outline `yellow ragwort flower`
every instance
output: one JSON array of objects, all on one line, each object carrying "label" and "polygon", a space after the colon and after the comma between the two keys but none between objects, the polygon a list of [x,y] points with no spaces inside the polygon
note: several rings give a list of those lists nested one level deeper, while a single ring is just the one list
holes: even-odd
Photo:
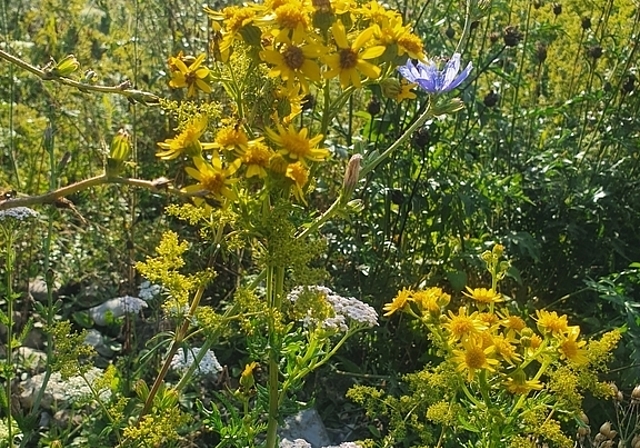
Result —
[{"label": "yellow ragwort flower", "polygon": [[158,146],[163,150],[156,153],[156,156],[164,160],[169,160],[177,158],[182,154],[192,157],[198,157],[203,149],[211,149],[214,145],[210,143],[201,143],[199,140],[206,129],[207,125],[207,118],[204,114],[189,122],[181,132],[174,138],[167,139],[163,142],[159,142]]},{"label": "yellow ragwort flower", "polygon": [[295,198],[302,203],[306,204],[306,200],[304,194],[303,187],[307,184],[309,176],[309,172],[307,168],[300,162],[294,162],[296,163],[289,164],[286,170],[285,176],[293,181],[293,193]]},{"label": "yellow ragwort flower", "polygon": [[408,302],[413,300],[412,295],[413,297],[414,292],[410,289],[404,288],[398,292],[391,302],[388,303],[383,306],[383,311],[387,312],[382,316],[387,317],[391,315],[397,311],[401,311],[404,309]]},{"label": "yellow ragwort flower", "polygon": [[474,311],[471,315],[467,315],[467,307],[460,307],[457,314],[455,314],[451,311],[449,311],[449,317],[444,319],[447,321],[442,325],[450,334],[449,341],[457,341],[474,334],[478,334],[488,329],[488,326],[478,318],[478,313]]},{"label": "yellow ragwort flower", "polygon": [[181,58],[170,58],[169,67],[175,67],[175,70],[171,70],[171,79],[169,82],[170,87],[177,88],[188,87],[187,98],[195,96],[197,89],[209,94],[212,90],[205,80],[209,75],[209,68],[200,66],[205,58],[205,54],[200,54],[188,67]]},{"label": "yellow ragwort flower", "polygon": [[231,186],[239,180],[231,177],[238,169],[241,163],[241,159],[237,159],[227,167],[223,167],[222,161],[216,153],[210,162],[206,161],[200,157],[194,158],[195,169],[191,167],[186,167],[185,170],[189,176],[198,181],[199,183],[185,187],[185,192],[194,194],[203,191],[209,193],[218,200],[223,201],[225,198],[231,200],[236,200],[237,197]]},{"label": "yellow ragwort flower", "polygon": [[496,371],[493,367],[499,364],[498,360],[493,358],[494,347],[483,348],[481,338],[477,337],[471,337],[462,342],[463,350],[453,350],[454,357],[452,359],[457,365],[456,371],[461,372],[468,371],[467,381],[472,381],[477,370]]},{"label": "yellow ragwort flower", "polygon": [[520,369],[518,369],[509,376],[504,384],[508,391],[514,394],[526,394],[533,390],[541,390],[543,386],[538,380],[528,380],[525,372]]},{"label": "yellow ragwort flower", "polygon": [[495,335],[492,339],[493,345],[495,348],[495,352],[505,361],[513,367],[515,362],[519,362],[521,358],[519,354],[517,353],[516,348],[512,343],[516,341],[510,338],[503,335]]},{"label": "yellow ragwort flower", "polygon": [[295,0],[290,0],[278,6],[274,11],[275,21],[278,30],[273,34],[276,34],[275,41],[279,42],[292,37],[294,41],[298,42],[302,40],[308,29],[311,22],[310,15],[311,10],[309,2],[302,2]]},{"label": "yellow ragwort flower", "polygon": [[278,123],[277,128],[278,132],[268,128],[265,132],[268,138],[281,149],[277,152],[304,163],[308,160],[314,162],[320,162],[329,156],[329,150],[318,148],[317,146],[323,139],[323,135],[318,135],[309,140],[308,135],[308,128],[303,128],[297,132],[291,123],[287,128]]},{"label": "yellow ragwort flower", "polygon": [[216,148],[231,150],[238,152],[245,150],[249,142],[248,136],[239,124],[234,124],[221,127],[217,132],[214,140],[214,144]]},{"label": "yellow ragwort flower", "polygon": [[419,290],[413,294],[413,299],[418,306],[423,310],[426,310],[433,314],[439,314],[441,309],[449,303],[450,299],[450,295],[446,293],[440,288],[436,287],[432,287],[425,290]]},{"label": "yellow ragwort flower", "polygon": [[576,364],[581,365],[588,363],[587,352],[582,348],[586,345],[586,341],[578,341],[580,330],[579,326],[573,326],[568,329],[567,335],[561,337],[558,349],[562,357]]},{"label": "yellow ragwort flower", "polygon": [[568,319],[566,315],[559,316],[555,311],[551,312],[543,310],[536,310],[537,320],[537,328],[543,333],[550,333],[555,336],[563,335],[568,329]]},{"label": "yellow ragwort flower", "polygon": [[499,302],[503,300],[501,294],[496,292],[492,289],[480,288],[471,289],[470,287],[466,287],[467,292],[463,292],[464,295],[474,300],[479,304],[485,305]]},{"label": "yellow ragwort flower", "polygon": [[374,25],[375,36],[379,40],[381,44],[388,48],[396,48],[397,51],[395,56],[401,57],[405,55],[412,59],[419,60],[424,60],[425,56],[423,48],[423,42],[419,37],[411,32],[409,28],[402,25],[402,18],[398,16],[391,18],[383,23]]},{"label": "yellow ragwort flower", "polygon": [[320,67],[315,60],[322,54],[324,50],[322,46],[314,42],[292,41],[288,36],[284,36],[281,43],[275,43],[273,47],[265,49],[259,53],[261,58],[269,64],[273,66],[267,74],[271,77],[279,77],[286,82],[287,89],[291,91],[298,90],[293,86],[296,80],[302,88],[303,93],[309,93],[309,81],[316,82],[321,82],[321,72]]},{"label": "yellow ragwort flower", "polygon": [[241,161],[247,166],[245,177],[250,178],[256,176],[260,178],[265,178],[267,174],[266,168],[269,167],[271,156],[272,158],[273,152],[269,147],[263,143],[262,139],[249,141],[247,148],[241,156]]},{"label": "yellow ragwort flower", "polygon": [[361,32],[357,37],[352,45],[349,44],[345,27],[341,20],[336,20],[331,28],[333,37],[338,48],[336,52],[325,57],[324,60],[330,69],[324,73],[324,77],[328,79],[339,77],[341,86],[344,90],[352,84],[355,88],[361,88],[361,82],[360,73],[370,79],[376,79],[380,76],[381,68],[367,61],[381,56],[385,52],[385,47],[380,45],[364,48],[373,38],[374,29],[370,27]]},{"label": "yellow ragwort flower", "polygon": [[518,333],[522,330],[527,327],[526,323],[520,316],[511,315],[507,309],[502,310],[504,311],[498,313],[501,319],[501,325],[506,328],[510,332],[516,332]]}]

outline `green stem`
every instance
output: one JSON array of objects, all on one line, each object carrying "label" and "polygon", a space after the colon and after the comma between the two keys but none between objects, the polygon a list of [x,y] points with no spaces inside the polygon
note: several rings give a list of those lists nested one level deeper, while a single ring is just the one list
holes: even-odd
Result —
[{"label": "green stem", "polygon": [[5,51],[0,50],[0,59],[3,59],[37,76],[43,80],[55,81],[68,86],[76,88],[82,91],[90,91],[104,93],[119,94],[135,101],[139,101],[148,104],[158,104],[159,98],[155,95],[148,92],[128,88],[129,83],[115,86],[104,86],[88,84],[64,77],[56,76],[51,73],[36,67]]},{"label": "green stem", "polygon": [[12,396],[13,362],[12,354],[13,346],[13,300],[14,302],[12,287],[13,259],[13,237],[10,229],[6,229],[5,233],[7,245],[6,246],[6,266],[7,316],[8,321],[7,326],[6,361],[7,365],[6,372],[6,381],[5,390],[7,405],[7,426],[9,447],[13,448],[13,435],[12,412],[11,400]]},{"label": "green stem", "polygon": [[273,266],[267,266],[267,298],[270,308],[271,316],[269,320],[269,356],[268,385],[269,401],[268,420],[266,448],[275,448],[277,443],[277,438],[279,402],[279,351],[275,325],[276,313],[277,294],[275,282],[275,272],[276,268]]},{"label": "green stem", "polygon": [[425,110],[394,143],[389,146],[389,148],[379,155],[373,160],[366,164],[360,171],[360,179],[364,178],[367,174],[375,169],[406,141],[407,141],[416,130],[426,122],[426,120],[432,116],[433,112],[430,100]]}]

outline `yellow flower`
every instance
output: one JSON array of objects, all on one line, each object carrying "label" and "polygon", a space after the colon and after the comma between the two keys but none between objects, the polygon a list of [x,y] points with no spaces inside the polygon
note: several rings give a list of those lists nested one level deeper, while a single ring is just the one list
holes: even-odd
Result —
[{"label": "yellow flower", "polygon": [[526,328],[526,323],[521,317],[517,316],[510,315],[509,310],[505,310],[501,313],[498,313],[501,319],[501,325],[505,327],[509,332],[519,332],[525,328]]},{"label": "yellow flower", "polygon": [[466,287],[467,292],[463,292],[464,295],[474,300],[480,304],[485,305],[494,303],[499,302],[503,300],[500,293],[495,292],[493,289],[479,288],[472,289],[468,287]]},{"label": "yellow flower", "polygon": [[306,201],[304,197],[304,192],[302,188],[306,185],[308,181],[309,173],[308,169],[300,162],[289,164],[286,170],[286,177],[293,181],[293,193],[295,198],[306,205]]},{"label": "yellow flower", "polygon": [[223,149],[241,151],[246,149],[249,141],[247,135],[237,122],[236,124],[225,126],[219,129],[214,140],[215,147]]},{"label": "yellow flower", "polygon": [[515,341],[509,338],[502,335],[497,335],[492,338],[493,344],[495,348],[496,353],[506,361],[509,365],[514,366],[514,362],[520,361],[520,355],[516,351],[516,347],[511,343]]},{"label": "yellow flower", "polygon": [[576,364],[581,365],[586,364],[588,361],[586,349],[581,348],[586,345],[586,341],[578,341],[580,330],[579,326],[573,326],[569,328],[567,335],[562,337],[558,348],[561,356],[571,361]]},{"label": "yellow flower", "polygon": [[314,59],[318,58],[323,52],[323,46],[312,42],[308,43],[301,41],[292,41],[287,35],[282,39],[282,43],[276,43],[273,48],[266,49],[260,52],[260,57],[265,61],[273,66],[267,74],[271,77],[279,77],[286,82],[287,89],[291,91],[298,90],[294,88],[294,81],[298,81],[302,88],[303,93],[309,93],[309,80],[313,82],[321,82],[321,71],[319,66]]},{"label": "yellow flower", "polygon": [[374,30],[370,27],[360,33],[352,45],[349,45],[345,28],[340,19],[336,20],[331,28],[334,39],[338,48],[337,52],[329,55],[324,58],[325,63],[329,66],[330,70],[324,73],[325,78],[329,79],[339,76],[341,87],[345,89],[352,84],[356,88],[361,88],[361,81],[359,72],[371,79],[377,79],[380,75],[381,70],[378,66],[366,61],[381,56],[385,50],[385,46],[372,46],[365,49],[363,48],[373,37]]},{"label": "yellow flower", "polygon": [[483,322],[490,328],[494,326],[498,323],[499,323],[499,318],[496,314],[487,312],[483,312],[478,314],[478,318]]},{"label": "yellow flower", "polygon": [[388,48],[396,48],[396,56],[402,57],[406,55],[412,59],[421,60],[425,59],[422,40],[417,36],[411,32],[409,28],[402,25],[402,17],[396,16],[388,19],[374,26],[375,35],[384,46]]},{"label": "yellow flower", "polygon": [[414,293],[411,289],[404,288],[400,290],[391,302],[384,305],[383,310],[387,312],[382,316],[387,317],[393,314],[394,312],[403,310],[409,301],[413,301],[412,297]]},{"label": "yellow flower", "polygon": [[555,311],[551,312],[540,310],[536,310],[537,318],[537,325],[539,330],[544,333],[546,332],[557,336],[565,333],[568,329],[568,320],[566,315],[559,316]]},{"label": "yellow flower", "polygon": [[278,132],[268,129],[265,131],[269,139],[280,148],[279,153],[288,156],[292,159],[297,160],[304,163],[308,160],[315,162],[321,161],[328,157],[330,151],[316,147],[323,139],[323,135],[318,135],[311,139],[307,138],[308,132],[308,128],[303,128],[297,133],[292,123],[285,129],[281,124],[277,124]]},{"label": "yellow flower", "polygon": [[468,316],[466,307],[460,307],[457,315],[450,311],[449,312],[449,317],[443,325],[444,328],[450,332],[450,341],[457,341],[474,334],[478,334],[483,331],[488,329],[488,326],[478,318],[478,313],[475,312]]},{"label": "yellow flower", "polygon": [[188,67],[181,58],[170,58],[170,67],[175,67],[175,70],[171,70],[171,79],[169,83],[170,87],[177,88],[188,87],[187,97],[194,97],[198,89],[206,93],[211,93],[211,88],[205,80],[209,75],[209,69],[206,67],[200,67],[205,58],[205,54],[200,54]]},{"label": "yellow flower", "polygon": [[499,361],[491,357],[494,347],[483,348],[481,338],[469,338],[461,343],[464,350],[453,350],[454,357],[451,359],[458,364],[456,371],[461,372],[468,371],[468,381],[472,381],[477,370],[495,371],[494,366],[499,364]]},{"label": "yellow flower", "polygon": [[222,160],[215,154],[210,163],[200,157],[194,158],[195,169],[191,167],[186,167],[185,170],[189,176],[199,181],[197,184],[188,186],[184,189],[188,193],[197,193],[203,191],[211,193],[217,200],[223,201],[224,198],[236,201],[237,197],[231,186],[239,180],[230,177],[237,171],[241,163],[240,159],[236,159],[233,163],[226,168],[223,167]]},{"label": "yellow flower", "polygon": [[274,12],[275,18],[275,22],[280,30],[276,37],[276,41],[280,41],[288,36],[292,33],[294,41],[301,41],[310,24],[310,10],[307,6],[308,2],[304,5],[300,2],[293,0],[285,3],[277,7]]},{"label": "yellow flower", "polygon": [[169,160],[177,158],[183,153],[189,156],[194,157],[200,156],[202,149],[210,149],[213,145],[209,143],[201,143],[199,139],[207,128],[207,117],[203,115],[189,122],[185,127],[177,136],[158,143],[158,145],[163,151],[156,152],[156,156],[164,160]]},{"label": "yellow flower", "polygon": [[514,372],[511,375],[505,382],[505,386],[508,391],[514,394],[526,394],[532,390],[541,390],[543,386],[538,380],[528,380],[524,371],[519,369]]},{"label": "yellow flower", "polygon": [[411,90],[419,85],[416,83],[408,83],[405,79],[401,79],[401,90],[395,98],[396,101],[400,102],[406,99],[416,99],[416,94]]},{"label": "yellow flower", "polygon": [[450,294],[445,293],[441,288],[433,287],[426,290],[422,290],[418,291],[413,294],[413,300],[419,305],[422,310],[426,310],[433,314],[439,314],[442,307],[446,306],[450,300]]},{"label": "yellow flower", "polygon": [[270,159],[273,153],[268,146],[263,143],[261,138],[257,140],[254,140],[248,143],[248,147],[241,156],[242,161],[246,166],[247,164],[246,177],[249,178],[256,176],[260,178],[263,178],[267,176],[266,168],[269,168]]}]

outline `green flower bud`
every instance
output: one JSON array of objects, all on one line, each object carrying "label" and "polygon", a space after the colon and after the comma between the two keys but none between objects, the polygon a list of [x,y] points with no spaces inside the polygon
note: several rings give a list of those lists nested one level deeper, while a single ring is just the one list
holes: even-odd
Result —
[{"label": "green flower bud", "polygon": [[359,172],[360,172],[362,156],[359,154],[355,154],[349,160],[343,181],[341,199],[344,202],[348,201],[356,187],[359,180]]},{"label": "green flower bud", "polygon": [[107,174],[111,176],[117,176],[123,168],[125,162],[130,156],[131,149],[130,134],[124,129],[120,129],[112,140],[111,145],[109,158],[107,160]]},{"label": "green flower bud", "polygon": [[239,32],[245,42],[251,46],[256,47],[261,47],[261,42],[262,34],[261,30],[257,26],[251,25],[246,25],[239,30]]},{"label": "green flower bud", "polygon": [[400,81],[395,78],[387,78],[383,80],[379,83],[381,89],[382,95],[387,98],[394,99],[398,97],[402,91],[402,87]]},{"label": "green flower bud", "polygon": [[65,77],[76,71],[80,65],[74,54],[68,55],[57,64],[53,71],[57,76]]}]

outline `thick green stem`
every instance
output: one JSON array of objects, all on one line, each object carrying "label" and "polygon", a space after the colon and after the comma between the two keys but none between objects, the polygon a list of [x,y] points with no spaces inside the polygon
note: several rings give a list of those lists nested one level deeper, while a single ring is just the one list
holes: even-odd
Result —
[{"label": "thick green stem", "polygon": [[267,299],[270,307],[271,317],[269,320],[269,338],[270,342],[269,353],[269,368],[268,375],[269,379],[268,383],[269,399],[267,437],[266,448],[275,448],[277,443],[278,416],[279,406],[279,352],[275,326],[277,297],[276,284],[275,285],[276,270],[274,266],[267,267]]}]

